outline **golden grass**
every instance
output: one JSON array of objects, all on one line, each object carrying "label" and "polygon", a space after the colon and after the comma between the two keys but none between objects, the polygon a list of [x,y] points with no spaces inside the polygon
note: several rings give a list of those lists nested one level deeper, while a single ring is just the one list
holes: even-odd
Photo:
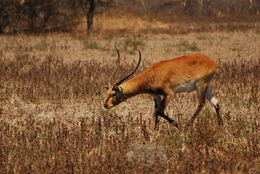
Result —
[{"label": "golden grass", "polygon": [[[117,108],[108,111],[103,108],[104,96],[104,76],[108,76],[111,69],[101,64],[90,64],[92,69],[87,72],[88,64],[75,64],[69,64],[63,67],[66,70],[60,71],[61,65],[59,61],[52,60],[52,65],[48,68],[48,61],[40,63],[32,59],[22,62],[16,61],[12,63],[7,61],[1,62],[1,71],[7,66],[6,73],[1,72],[1,83],[2,113],[0,117],[1,137],[1,171],[8,173],[50,173],[55,172],[62,173],[66,172],[87,173],[120,173],[125,171],[134,172],[135,168],[129,168],[125,155],[130,146],[137,144],[159,144],[166,148],[169,165],[166,169],[171,173],[181,173],[185,172],[200,173],[218,172],[230,173],[234,172],[249,173],[255,173],[259,152],[259,91],[259,70],[260,62],[255,60],[220,64],[219,70],[211,87],[220,100],[225,124],[223,128],[217,126],[217,122],[214,110],[209,104],[204,108],[197,120],[194,127],[187,131],[177,130],[165,121],[160,121],[160,131],[153,130],[154,124],[153,117],[153,103],[151,98],[145,95],[135,97],[121,104]],[[179,95],[173,99],[167,111],[169,115],[173,118],[183,127],[197,106],[196,94]],[[124,66],[120,73],[125,74],[129,66]],[[25,72],[21,67],[31,64]],[[8,71],[9,67],[14,72]],[[37,78],[31,74],[37,74]],[[156,173],[157,169],[151,170]]]},{"label": "golden grass", "polygon": [[[17,36],[0,36],[1,41],[0,50],[0,107],[0,172],[5,173],[132,173],[137,170],[131,167],[127,161],[125,154],[133,144],[159,144],[165,148],[168,160],[167,173],[259,173],[259,164],[260,148],[259,144],[260,78],[260,53],[258,47],[260,40],[260,35],[254,29],[246,32],[220,32],[192,33],[184,35],[148,35],[122,37],[114,36],[95,36],[89,37],[64,35],[59,34],[36,36],[21,35]],[[159,131],[153,130],[154,124],[153,116],[154,106],[153,100],[150,96],[142,95],[130,99],[111,110],[104,110],[105,91],[103,87],[114,66],[115,54],[114,46],[115,42],[121,51],[123,63],[115,77],[114,81],[118,80],[135,66],[137,56],[136,49],[140,49],[143,56],[143,62],[140,68],[142,70],[154,61],[171,58],[187,54],[192,54],[200,50],[219,62],[219,68],[212,84],[212,91],[220,100],[225,127],[218,127],[214,109],[208,102],[200,114],[193,127],[189,131],[177,130],[161,118]],[[179,94],[171,102],[166,113],[183,127],[196,108],[198,103],[195,93]],[[149,172],[154,173],[161,170],[155,168]]]},{"label": "golden grass", "polygon": [[[247,59],[258,59],[260,56],[260,52],[258,48],[260,44],[260,34],[254,30],[250,30],[246,32],[219,32],[193,33],[182,35],[170,35],[164,34],[148,36],[144,35],[137,37],[133,36],[123,37],[117,37],[112,35],[101,37],[94,36],[90,37],[83,36],[55,35],[31,36],[24,35],[16,36],[0,36],[1,43],[0,47],[2,58],[15,60],[18,57],[35,57],[38,59],[45,59],[45,57],[50,55],[56,58],[62,58],[64,62],[94,60],[100,62],[115,60],[115,56],[114,44],[120,49],[122,55],[126,60],[131,62],[136,59],[136,48],[138,47],[142,53],[144,61],[154,62],[164,59],[169,59],[180,56],[192,54],[196,52],[203,52],[213,59],[223,61],[229,61]],[[192,46],[198,48],[193,51]],[[184,46],[183,43],[187,43]]]},{"label": "golden grass", "polygon": [[[108,35],[125,36],[137,36],[144,35],[165,34],[169,34],[173,35],[178,34],[184,34],[205,32],[240,31],[255,30],[260,33],[259,26],[260,26],[259,15],[234,15],[212,16],[203,16],[197,15],[193,16],[185,15],[180,15],[164,14],[163,12],[154,14],[149,12],[141,14],[128,11],[127,9],[123,10],[114,10],[107,10],[100,14],[96,14],[94,18],[93,31],[93,35],[100,36]],[[80,24],[71,30],[77,33],[86,33],[86,19],[82,18],[79,23]]]}]

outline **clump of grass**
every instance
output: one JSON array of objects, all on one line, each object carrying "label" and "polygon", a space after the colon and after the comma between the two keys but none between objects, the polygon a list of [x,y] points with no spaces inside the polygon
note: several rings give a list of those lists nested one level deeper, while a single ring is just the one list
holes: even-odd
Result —
[{"label": "clump of grass", "polygon": [[40,43],[38,43],[33,47],[37,50],[35,51],[46,51],[48,48],[48,41],[47,43],[46,39],[41,39]]},{"label": "clump of grass", "polygon": [[229,48],[229,50],[235,53],[237,53],[238,57],[240,57],[240,53],[243,51],[243,47],[233,47]]},{"label": "clump of grass", "polygon": [[196,37],[198,40],[209,40],[209,37],[204,35],[200,35]]},{"label": "clump of grass", "polygon": [[113,40],[113,36],[111,35],[105,35],[104,38],[104,40],[110,41]]},{"label": "clump of grass", "polygon": [[100,49],[100,48],[97,43],[92,41],[93,42],[85,41],[82,43],[84,44],[84,48],[87,49]]},{"label": "clump of grass", "polygon": [[136,53],[135,52],[139,47],[139,50],[141,46],[142,48],[145,44],[140,40],[130,39],[129,38],[125,40],[123,46],[123,50],[127,52],[132,55]]},{"label": "clump of grass", "polygon": [[78,40],[82,42],[84,49],[94,49],[102,51],[108,51],[110,50],[104,47],[101,47],[101,46],[96,43],[98,42],[91,40],[93,39],[81,37],[77,37],[76,40]]},{"label": "clump of grass", "polygon": [[17,51],[15,55],[16,60],[20,61],[19,60],[21,61],[24,60],[31,58],[30,57],[29,53],[22,51]]},{"label": "clump of grass", "polygon": [[239,47],[233,47],[228,50],[230,50],[234,52],[240,52],[244,49],[241,47],[237,48]]},{"label": "clump of grass", "polygon": [[184,40],[182,41],[181,41],[175,45],[178,49],[178,50],[183,52],[190,51],[200,51],[200,49],[195,42],[190,43],[189,41]]}]

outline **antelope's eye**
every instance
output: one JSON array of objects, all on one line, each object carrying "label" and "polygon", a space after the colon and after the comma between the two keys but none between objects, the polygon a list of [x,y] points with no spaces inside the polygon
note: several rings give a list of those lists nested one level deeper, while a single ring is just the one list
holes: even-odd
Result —
[{"label": "antelope's eye", "polygon": [[114,97],[118,94],[114,93],[110,96]]}]

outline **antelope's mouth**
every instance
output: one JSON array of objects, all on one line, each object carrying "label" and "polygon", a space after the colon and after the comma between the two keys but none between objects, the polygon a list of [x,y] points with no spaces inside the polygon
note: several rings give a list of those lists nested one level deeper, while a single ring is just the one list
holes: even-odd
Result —
[{"label": "antelope's mouth", "polygon": [[109,106],[106,104],[104,104],[104,106],[106,109],[110,109],[114,106]]}]

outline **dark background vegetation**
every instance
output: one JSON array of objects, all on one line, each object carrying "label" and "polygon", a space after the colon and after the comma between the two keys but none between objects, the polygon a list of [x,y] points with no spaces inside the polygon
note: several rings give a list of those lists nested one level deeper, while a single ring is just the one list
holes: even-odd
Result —
[{"label": "dark background vegetation", "polygon": [[259,14],[260,8],[260,0],[195,0],[162,0],[160,1],[154,0],[87,0],[9,0],[0,0],[0,33],[33,33],[57,31],[64,31],[68,32],[72,30],[72,26],[77,25],[83,21],[79,20],[83,17],[87,19],[87,29],[86,33],[91,33],[93,22],[93,17],[96,15],[101,14],[108,10],[117,11],[126,11],[141,15],[142,14],[154,14],[153,18],[161,17],[161,19],[167,17],[176,15],[181,16],[204,16],[216,18],[225,16],[234,15],[238,15],[237,19],[233,18],[229,20],[247,20],[248,15],[255,15]]}]

